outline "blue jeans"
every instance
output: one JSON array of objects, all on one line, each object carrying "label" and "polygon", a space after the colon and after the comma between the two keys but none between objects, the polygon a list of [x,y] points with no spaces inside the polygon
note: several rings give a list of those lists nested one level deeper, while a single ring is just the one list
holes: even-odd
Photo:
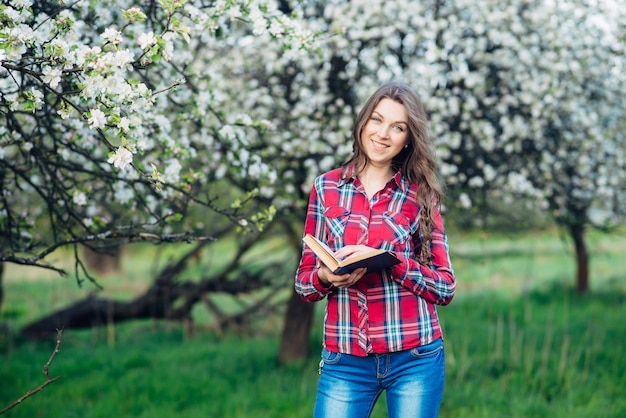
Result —
[{"label": "blue jeans", "polygon": [[320,376],[314,414],[314,418],[364,418],[369,417],[380,394],[386,390],[388,418],[416,418],[437,417],[443,393],[445,374],[445,359],[443,343],[441,338],[430,344],[406,351],[384,354],[376,354],[364,357],[331,352],[323,348],[320,366]]}]

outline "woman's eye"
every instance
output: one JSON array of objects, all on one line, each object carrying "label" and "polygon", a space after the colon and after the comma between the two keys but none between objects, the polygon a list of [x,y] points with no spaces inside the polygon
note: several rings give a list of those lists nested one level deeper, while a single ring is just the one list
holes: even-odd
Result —
[{"label": "woman's eye", "polygon": [[373,116],[372,115],[371,120],[377,122],[381,122],[381,119],[379,117]]},{"label": "woman's eye", "polygon": [[404,127],[401,125],[396,125],[395,124],[394,129],[399,132],[404,132]]}]

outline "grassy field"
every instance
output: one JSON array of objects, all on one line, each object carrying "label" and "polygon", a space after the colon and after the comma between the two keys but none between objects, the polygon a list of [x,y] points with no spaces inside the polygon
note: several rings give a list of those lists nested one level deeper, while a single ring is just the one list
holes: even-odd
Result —
[{"label": "grassy field", "polygon": [[[452,257],[459,284],[457,295],[452,304],[439,310],[444,327],[447,362],[446,386],[441,417],[626,417],[626,356],[622,355],[626,333],[622,318],[626,317],[626,233],[590,236],[592,292],[582,297],[573,292],[575,264],[567,243],[555,234],[500,235],[450,234]],[[265,331],[246,336],[231,334],[219,336],[202,328],[191,338],[178,324],[144,321],[107,328],[64,332],[61,349],[50,368],[50,375],[61,378],[7,413],[6,417],[311,417],[316,385],[322,305],[318,305],[310,358],[304,363],[281,368],[276,361],[280,328],[275,318],[254,324]],[[10,268],[5,275],[5,305],[0,315],[0,322],[17,327],[94,289],[87,286],[79,290],[72,281],[34,271]],[[0,342],[2,361],[0,368],[0,409],[44,381],[42,370],[54,347],[55,341],[20,343],[5,335]],[[132,266],[125,266],[126,276],[103,283],[107,292],[124,298],[145,289],[145,271],[155,266],[134,256]],[[373,417],[385,417],[382,398]]]}]

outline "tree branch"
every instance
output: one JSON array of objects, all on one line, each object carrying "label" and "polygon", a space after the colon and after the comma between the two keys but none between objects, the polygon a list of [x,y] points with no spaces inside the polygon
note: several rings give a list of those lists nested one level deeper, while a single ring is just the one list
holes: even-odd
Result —
[{"label": "tree branch", "polygon": [[60,378],[60,376],[58,376],[51,378],[49,374],[49,367],[59,351],[59,348],[62,342],[62,334],[63,330],[59,329],[57,332],[57,336],[56,345],[50,357],[43,367],[43,373],[46,379],[41,385],[36,388],[29,391],[23,395],[15,401],[0,411],[0,415],[1,415],[10,410],[21,403],[28,398],[41,391],[47,386]]}]

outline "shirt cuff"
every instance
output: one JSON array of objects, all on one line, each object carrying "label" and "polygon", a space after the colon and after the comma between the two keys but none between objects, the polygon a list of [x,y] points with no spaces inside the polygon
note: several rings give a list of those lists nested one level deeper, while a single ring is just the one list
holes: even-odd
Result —
[{"label": "shirt cuff", "polygon": [[312,274],[314,274],[314,278],[313,282],[314,286],[319,292],[327,294],[331,293],[335,288],[332,284],[327,285],[329,286],[324,286],[320,280],[318,274],[318,270],[317,270]]}]

